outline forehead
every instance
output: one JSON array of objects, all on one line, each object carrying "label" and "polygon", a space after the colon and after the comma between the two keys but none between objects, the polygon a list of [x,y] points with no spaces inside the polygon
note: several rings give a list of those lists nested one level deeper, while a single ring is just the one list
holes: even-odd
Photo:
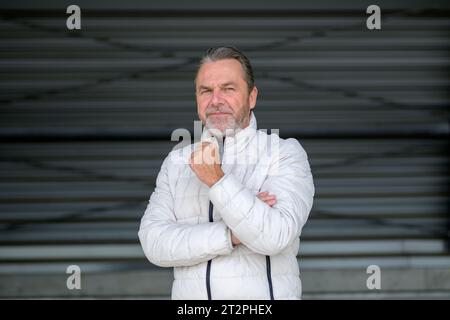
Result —
[{"label": "forehead", "polygon": [[217,83],[218,84],[231,81],[238,82],[242,81],[245,82],[244,76],[244,72],[240,63],[240,62],[234,59],[226,59],[218,61],[204,63],[200,68],[197,77],[197,84],[206,84],[210,83],[213,84]]}]

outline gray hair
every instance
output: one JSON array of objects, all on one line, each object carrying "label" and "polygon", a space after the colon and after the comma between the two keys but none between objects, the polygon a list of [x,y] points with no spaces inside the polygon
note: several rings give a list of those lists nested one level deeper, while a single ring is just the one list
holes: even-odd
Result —
[{"label": "gray hair", "polygon": [[235,47],[212,47],[207,50],[205,55],[200,61],[200,63],[197,69],[196,77],[197,79],[198,72],[202,65],[208,62],[213,62],[221,60],[230,59],[234,59],[238,61],[241,65],[244,72],[244,76],[248,87],[249,93],[255,85],[253,70],[251,64],[249,60],[240,50]]}]

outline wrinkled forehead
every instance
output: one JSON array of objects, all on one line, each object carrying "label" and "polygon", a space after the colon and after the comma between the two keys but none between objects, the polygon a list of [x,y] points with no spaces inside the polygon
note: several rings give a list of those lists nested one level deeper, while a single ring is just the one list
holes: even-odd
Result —
[{"label": "wrinkled forehead", "polygon": [[205,62],[200,68],[197,75],[196,80],[196,85],[197,87],[201,85],[206,86],[218,86],[233,82],[237,84],[246,84],[243,69],[241,65],[237,60],[233,59],[224,59],[224,60]]}]

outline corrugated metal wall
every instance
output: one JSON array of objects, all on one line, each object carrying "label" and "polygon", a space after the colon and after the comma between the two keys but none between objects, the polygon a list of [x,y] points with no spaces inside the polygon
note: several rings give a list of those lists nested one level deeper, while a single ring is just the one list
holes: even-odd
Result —
[{"label": "corrugated metal wall", "polygon": [[[382,11],[382,30],[367,31],[365,8],[290,10],[241,10],[110,11],[98,9],[82,12],[82,30],[69,32],[65,27],[65,10],[1,11],[0,23],[0,297],[131,297],[166,298],[170,295],[171,270],[157,268],[145,260],[137,238],[139,223],[163,159],[173,146],[169,136],[176,127],[192,130],[196,114],[193,81],[196,64],[207,47],[218,45],[236,45],[248,55],[253,63],[260,95],[255,112],[260,128],[279,129],[282,137],[297,137],[308,153],[317,189],[315,204],[302,236],[299,257],[305,298],[343,298],[450,297],[450,257],[448,247],[448,126],[449,10],[425,10],[410,8]],[[69,291],[66,287],[66,266],[78,264],[82,271],[82,290]],[[382,290],[368,291],[366,267],[372,264],[380,265],[382,272]]]}]

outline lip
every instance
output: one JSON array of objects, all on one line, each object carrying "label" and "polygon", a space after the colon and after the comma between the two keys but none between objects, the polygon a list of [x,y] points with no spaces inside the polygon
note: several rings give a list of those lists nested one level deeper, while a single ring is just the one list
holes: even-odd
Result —
[{"label": "lip", "polygon": [[216,113],[211,113],[207,115],[209,116],[219,116],[228,115],[231,113],[218,112],[214,112]]}]

